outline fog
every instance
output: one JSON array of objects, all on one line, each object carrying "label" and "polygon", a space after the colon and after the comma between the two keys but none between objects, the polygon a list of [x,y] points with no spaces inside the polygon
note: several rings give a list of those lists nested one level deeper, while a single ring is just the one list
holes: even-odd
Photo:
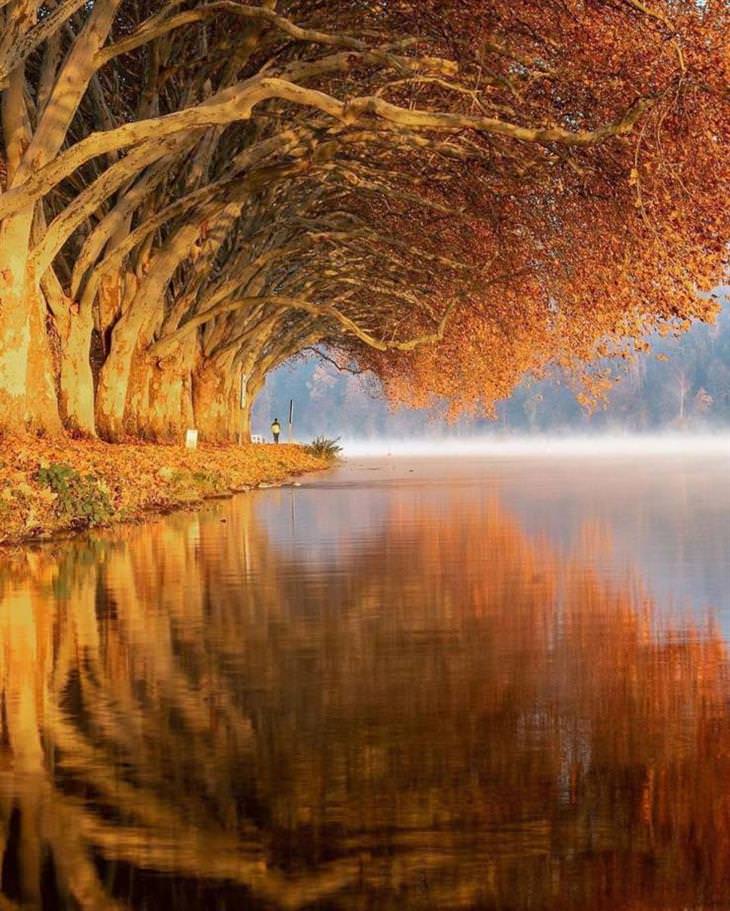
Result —
[{"label": "fog", "polygon": [[451,456],[480,456],[502,458],[556,457],[643,458],[690,456],[723,456],[730,459],[730,430],[713,433],[602,434],[580,435],[488,435],[466,438],[438,438],[368,439],[344,438],[341,442],[345,455],[351,457],[417,457],[440,458]]},{"label": "fog", "polygon": [[[399,452],[407,439],[407,452],[461,452],[508,451],[509,446],[516,452],[615,452],[648,453],[725,447],[713,434],[730,434],[730,305],[714,325],[697,324],[682,338],[653,339],[653,351],[631,363],[611,363],[617,380],[603,404],[591,412],[579,406],[568,378],[556,374],[539,381],[528,378],[506,400],[496,403],[492,421],[483,417],[464,417],[452,423],[444,419],[445,402],[435,402],[430,409],[390,408],[376,379],[370,374],[350,375],[312,357],[297,360],[271,374],[254,408],[254,432],[267,435],[272,418],[288,416],[290,400],[294,409],[294,438],[306,441],[320,435],[349,441],[351,451],[362,451],[362,440],[372,440],[375,453]],[[599,433],[609,437],[599,443],[592,438]],[[495,437],[515,436],[509,444]],[[682,437],[693,434],[690,443]],[[638,441],[626,436],[638,434]]]}]

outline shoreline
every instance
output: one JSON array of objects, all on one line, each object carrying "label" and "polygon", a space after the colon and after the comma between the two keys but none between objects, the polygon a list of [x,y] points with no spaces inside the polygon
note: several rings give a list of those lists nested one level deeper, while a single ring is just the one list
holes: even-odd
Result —
[{"label": "shoreline", "polygon": [[327,469],[332,463],[307,453],[301,444],[202,444],[193,451],[176,444],[159,444],[136,441],[114,444],[88,439],[20,437],[3,437],[0,452],[0,551],[69,538],[93,529],[140,522],[181,509],[193,508],[210,499],[224,499],[253,489],[281,486],[303,474]]}]

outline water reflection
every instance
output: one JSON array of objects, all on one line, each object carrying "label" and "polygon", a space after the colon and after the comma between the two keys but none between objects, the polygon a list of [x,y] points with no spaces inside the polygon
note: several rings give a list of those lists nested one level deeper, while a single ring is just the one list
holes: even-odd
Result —
[{"label": "water reflection", "polygon": [[725,641],[713,626],[668,617],[644,590],[638,567],[616,578],[600,573],[600,555],[611,549],[610,532],[588,514],[572,552],[554,547],[548,536],[527,533],[490,485],[453,488],[437,500],[388,491],[371,517],[372,500],[347,491],[353,531],[312,555],[305,491],[289,529],[296,547],[276,539],[267,523],[277,506],[288,511],[296,494],[265,494],[78,543],[4,558],[0,574],[0,678],[2,686],[2,742],[0,746],[1,908],[639,909],[728,906],[730,876],[730,685]]}]

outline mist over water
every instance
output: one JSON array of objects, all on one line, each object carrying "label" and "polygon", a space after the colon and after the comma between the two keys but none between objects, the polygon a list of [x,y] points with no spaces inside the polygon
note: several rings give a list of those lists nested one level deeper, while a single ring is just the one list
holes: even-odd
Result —
[{"label": "mist over water", "polygon": [[380,457],[389,456],[431,458],[443,458],[449,456],[480,456],[498,458],[552,457],[599,458],[635,457],[652,458],[671,456],[718,456],[730,459],[730,430],[695,434],[670,432],[654,434],[608,434],[560,435],[526,434],[512,435],[494,434],[471,437],[417,437],[374,439],[342,438],[344,454],[355,457]]},{"label": "mist over water", "polygon": [[[372,374],[350,375],[312,357],[294,361],[271,374],[254,407],[254,432],[266,434],[273,417],[288,414],[290,400],[294,402],[294,437],[306,441],[316,436],[341,437],[352,444],[351,451],[362,452],[361,440],[379,441],[373,451],[382,454],[401,448],[400,440],[413,441],[407,452],[428,452],[424,441],[437,440],[454,452],[453,436],[471,442],[459,446],[459,451],[484,450],[494,436],[515,436],[517,449],[522,449],[521,437],[538,437],[540,451],[572,450],[563,438],[607,435],[612,443],[601,443],[600,452],[610,451],[615,437],[637,434],[642,442],[628,445],[644,451],[666,451],[668,443],[643,442],[646,436],[693,437],[686,445],[678,438],[676,446],[703,447],[719,445],[706,439],[716,433],[730,436],[730,307],[725,306],[715,325],[696,324],[681,338],[652,338],[652,351],[630,363],[614,361],[607,363],[617,381],[607,390],[605,402],[589,412],[577,402],[573,384],[567,376],[553,375],[541,380],[526,378],[506,400],[494,403],[493,419],[465,416],[451,423],[443,419],[449,403],[437,400],[428,408],[391,407],[385,400],[384,390]],[[554,436],[561,441],[558,447],[552,443]]]}]

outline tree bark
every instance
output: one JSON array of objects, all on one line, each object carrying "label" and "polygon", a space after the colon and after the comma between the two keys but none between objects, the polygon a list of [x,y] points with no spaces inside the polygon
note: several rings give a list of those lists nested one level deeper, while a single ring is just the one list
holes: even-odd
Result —
[{"label": "tree bark", "polygon": [[208,442],[222,442],[230,439],[231,423],[232,391],[230,379],[209,368],[204,367],[195,372],[193,379],[193,401],[195,425],[199,431],[201,440]]},{"label": "tree bark", "polygon": [[145,347],[144,352],[138,351],[134,358],[124,421],[125,430],[134,436],[158,442],[173,442],[182,440],[186,429],[194,426],[191,371],[192,361],[190,350],[184,350],[163,361],[150,357]]},{"label": "tree bark", "polygon": [[237,440],[240,434],[243,441],[250,441],[250,406],[241,408],[239,387],[236,376],[215,361],[208,361],[201,365],[193,376],[193,401],[195,425],[200,432],[201,440],[208,442],[228,442]]},{"label": "tree bark", "polygon": [[88,436],[96,436],[95,418],[94,383],[90,359],[91,338],[93,329],[93,315],[83,312],[71,317],[61,335],[59,403],[61,415],[65,428],[73,433]]},{"label": "tree bark", "polygon": [[154,331],[154,322],[160,315],[155,305],[163,298],[168,285],[176,269],[190,251],[199,233],[199,225],[183,225],[167,242],[138,286],[127,311],[116,324],[112,333],[110,353],[101,371],[97,395],[97,425],[100,435],[112,441],[120,439],[125,433],[124,417],[134,356],[139,351],[145,351]]},{"label": "tree bark", "polygon": [[30,430],[56,434],[61,431],[54,378],[55,374],[46,328],[46,306],[29,268],[28,259],[32,212],[25,212],[16,218],[6,221],[0,228],[0,427],[14,431]]},{"label": "tree bark", "polygon": [[111,350],[100,372],[95,405],[97,431],[100,436],[111,442],[122,440],[125,434],[124,419],[134,354],[136,349],[143,315],[128,315],[120,319],[113,330]]},{"label": "tree bark", "polygon": [[265,376],[259,373],[255,373],[249,376],[246,385],[245,408],[246,435],[245,442],[250,442],[251,438],[251,420],[253,409],[256,399],[264,384]]}]

